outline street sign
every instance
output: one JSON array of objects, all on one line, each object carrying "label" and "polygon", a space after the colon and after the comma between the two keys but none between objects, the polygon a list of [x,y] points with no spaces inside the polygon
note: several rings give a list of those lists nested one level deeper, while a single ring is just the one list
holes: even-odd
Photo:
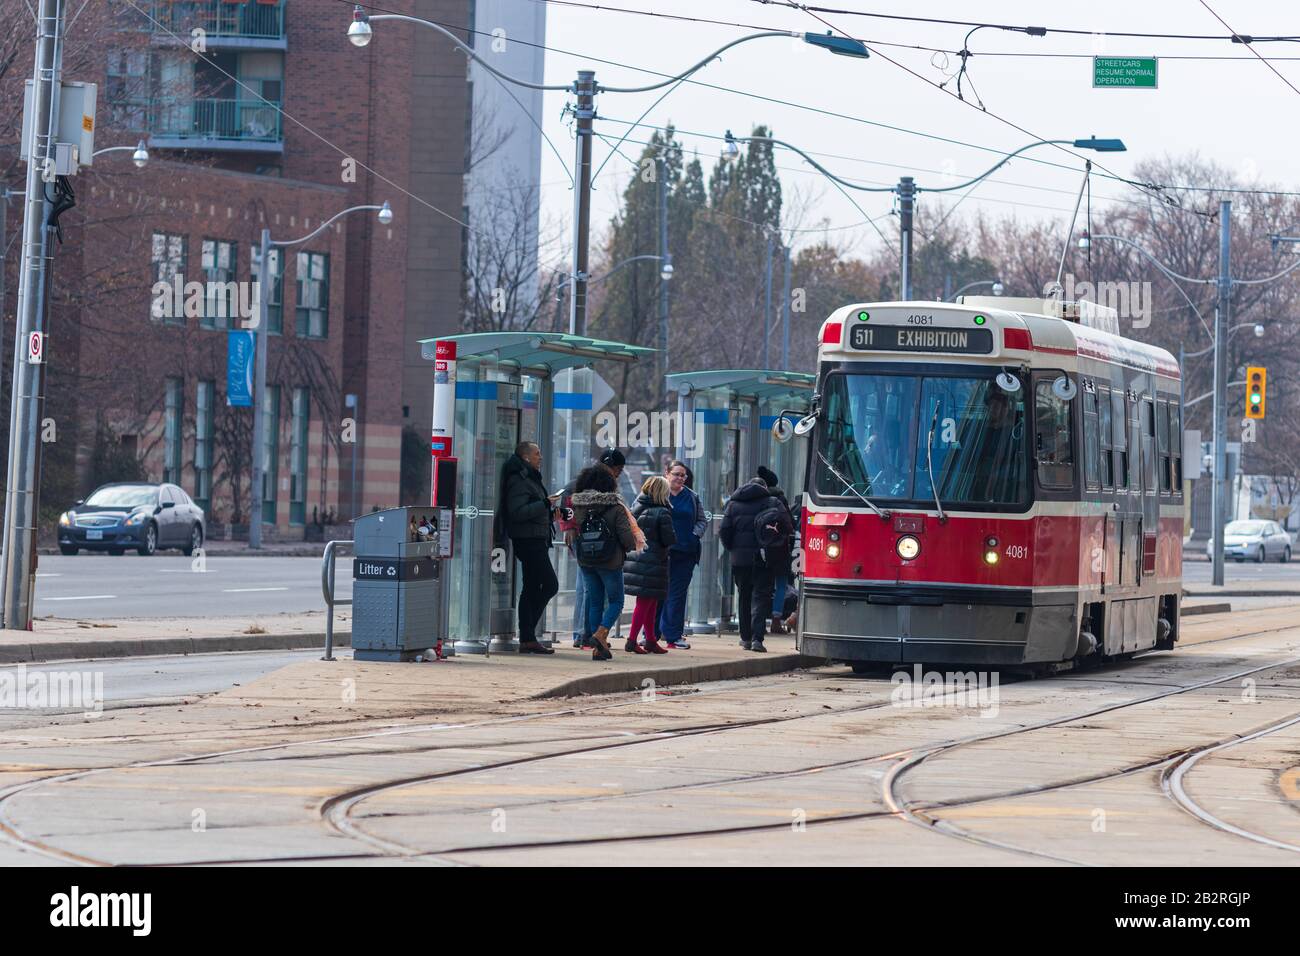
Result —
[{"label": "street sign", "polygon": [[1154,57],[1111,57],[1093,56],[1093,88],[1126,88],[1153,89],[1157,88],[1158,59]]},{"label": "street sign", "polygon": [[31,364],[43,364],[45,360],[44,339],[44,333],[35,331],[30,333],[28,340],[28,362]]}]

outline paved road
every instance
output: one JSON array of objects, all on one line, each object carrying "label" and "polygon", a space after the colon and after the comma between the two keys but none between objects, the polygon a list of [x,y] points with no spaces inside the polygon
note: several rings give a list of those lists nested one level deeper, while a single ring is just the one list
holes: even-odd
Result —
[{"label": "paved road", "polygon": [[[208,555],[203,571],[194,569],[194,559],[170,554],[143,558],[133,553],[118,557],[103,555],[41,555],[36,580],[35,615],[86,619],[168,617],[200,617],[229,614],[296,612],[324,609],[320,585],[320,559],[311,557],[251,557]],[[351,596],[351,558],[342,558],[337,565],[338,596],[345,598]]]},{"label": "paved road", "polygon": [[[1225,565],[1225,584],[1229,585],[1242,583],[1263,584],[1291,584],[1300,586],[1300,559],[1287,564],[1276,561],[1260,564],[1252,562],[1238,563],[1229,560]],[[1184,562],[1183,567],[1184,582],[1188,584],[1207,584],[1211,581],[1212,569],[1210,562]]]},{"label": "paved road", "polygon": [[11,665],[0,667],[0,681],[13,681],[16,689],[19,673],[25,675],[29,688],[34,680],[55,687],[59,682],[50,680],[50,674],[80,674],[87,695],[78,701],[64,701],[61,706],[24,707],[0,705],[0,729],[11,730],[25,726],[42,726],[55,714],[82,714],[98,700],[104,710],[170,703],[219,692],[241,685],[293,663],[321,657],[318,649],[297,651],[275,651],[130,658],[117,660],[101,660],[49,665]]}]

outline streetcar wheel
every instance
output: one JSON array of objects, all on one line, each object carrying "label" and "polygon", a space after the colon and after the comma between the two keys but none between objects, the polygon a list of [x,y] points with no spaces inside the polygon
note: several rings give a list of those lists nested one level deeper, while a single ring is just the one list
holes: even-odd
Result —
[{"label": "streetcar wheel", "polygon": [[866,662],[854,662],[850,664],[851,669],[854,674],[866,674],[871,672],[873,668],[873,664]]}]

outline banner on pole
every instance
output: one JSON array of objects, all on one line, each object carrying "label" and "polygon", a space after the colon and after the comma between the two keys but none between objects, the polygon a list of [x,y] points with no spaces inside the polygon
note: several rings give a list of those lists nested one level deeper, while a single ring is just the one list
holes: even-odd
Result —
[{"label": "banner on pole", "polygon": [[228,331],[227,405],[233,407],[251,407],[253,403],[254,366],[256,342],[255,330],[236,329]]}]

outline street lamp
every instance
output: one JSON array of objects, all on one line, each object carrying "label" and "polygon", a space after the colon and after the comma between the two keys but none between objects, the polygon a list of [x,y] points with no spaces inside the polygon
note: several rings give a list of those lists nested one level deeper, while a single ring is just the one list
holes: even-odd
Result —
[{"label": "street lamp", "polygon": [[[283,248],[302,244],[308,242],[323,232],[339,219],[351,213],[362,211],[376,211],[379,222],[386,225],[392,222],[393,214],[389,202],[385,201],[382,205],[359,205],[342,210],[320,224],[315,230],[300,238],[288,240],[272,240],[268,227],[261,230],[258,287],[258,316],[255,328],[255,379],[253,413],[252,468],[250,495],[251,503],[249,518],[249,549],[261,549],[262,503],[265,496],[263,487],[265,476],[265,425],[263,418],[266,407],[267,340],[268,311],[272,279],[270,275],[270,252],[272,247]],[[353,482],[355,498],[355,473]]]},{"label": "street lamp", "polygon": [[1001,296],[1004,291],[1003,283],[999,280],[982,280],[968,283],[957,290],[952,296],[950,301],[956,301],[966,290],[980,286],[989,285],[994,296]]},{"label": "street lamp", "polygon": [[796,38],[831,53],[860,59],[870,57],[866,44],[852,38],[793,31],[764,31],[742,36],[723,45],[684,71],[655,83],[638,87],[618,87],[597,85],[593,70],[580,70],[572,84],[554,85],[539,84],[523,80],[498,70],[447,29],[428,20],[401,14],[368,14],[362,6],[356,5],[347,31],[348,41],[360,48],[366,47],[373,38],[373,23],[384,20],[402,20],[430,28],[442,34],[469,58],[502,81],[534,90],[569,92],[576,97],[576,105],[572,108],[575,118],[573,257],[570,279],[574,287],[570,302],[569,334],[585,333],[587,270],[588,265],[593,122],[596,116],[595,99],[598,92],[637,93],[649,92],[681,82],[733,47],[749,41],[771,37]]},{"label": "street lamp", "polygon": [[978,176],[953,186],[928,188],[917,186],[911,176],[900,177],[898,185],[879,187],[865,186],[842,178],[832,173],[801,149],[781,140],[771,137],[734,137],[728,129],[726,136],[725,155],[733,156],[738,153],[737,142],[765,141],[791,149],[835,184],[860,191],[877,193],[886,192],[893,193],[899,197],[900,231],[900,263],[901,297],[904,301],[912,298],[912,284],[911,273],[913,220],[916,196],[923,192],[950,192],[972,186],[986,178],[1018,155],[1041,145],[1065,145],[1102,152],[1119,152],[1127,150],[1121,139],[1092,137],[1069,140],[1038,140],[1007,154],[990,168]]},{"label": "street lamp", "polygon": [[142,168],[149,162],[149,156],[146,140],[140,140],[135,147],[123,146],[109,147],[95,151],[92,155],[92,159],[111,152],[128,151],[132,152],[132,161],[137,168]]}]

